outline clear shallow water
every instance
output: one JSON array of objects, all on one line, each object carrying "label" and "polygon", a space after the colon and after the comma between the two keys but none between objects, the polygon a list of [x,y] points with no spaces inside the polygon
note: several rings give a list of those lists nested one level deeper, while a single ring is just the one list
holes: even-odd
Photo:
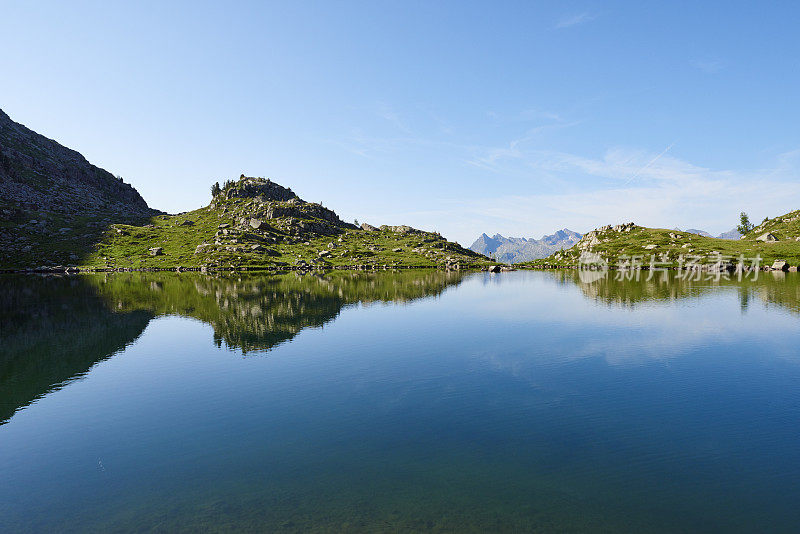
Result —
[{"label": "clear shallow water", "polygon": [[459,273],[407,272],[398,274],[211,278],[181,275],[120,275],[56,279],[4,277],[0,292],[0,531],[343,531],[792,532],[800,522],[800,279],[792,275],[747,283],[662,281],[580,283],[572,272]]}]

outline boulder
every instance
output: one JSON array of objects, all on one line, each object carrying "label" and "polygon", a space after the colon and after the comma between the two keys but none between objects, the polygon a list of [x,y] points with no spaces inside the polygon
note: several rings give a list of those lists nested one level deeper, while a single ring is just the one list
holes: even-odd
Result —
[{"label": "boulder", "polygon": [[181,226],[192,226],[195,224],[194,221],[190,220],[184,220],[178,225]]},{"label": "boulder", "polygon": [[378,228],[374,226],[367,223],[362,223],[361,225],[361,229],[367,231],[376,231],[379,229]]},{"label": "boulder", "polygon": [[777,237],[772,234],[773,233],[767,232],[756,238],[756,240],[766,242],[774,242],[778,241]]},{"label": "boulder", "polygon": [[250,219],[249,224],[251,227],[257,230],[262,230],[268,228],[268,224],[264,221],[259,219],[252,218],[254,219]]},{"label": "boulder", "polygon": [[789,269],[789,265],[786,261],[780,260],[775,260],[771,267],[771,270],[782,271],[788,271]]},{"label": "boulder", "polygon": [[163,248],[161,247],[153,247],[148,249],[151,256],[156,256],[163,255]]},{"label": "boulder", "polygon": [[488,271],[493,273],[497,273],[501,272],[502,269],[501,266],[497,265],[493,265],[488,268]]}]

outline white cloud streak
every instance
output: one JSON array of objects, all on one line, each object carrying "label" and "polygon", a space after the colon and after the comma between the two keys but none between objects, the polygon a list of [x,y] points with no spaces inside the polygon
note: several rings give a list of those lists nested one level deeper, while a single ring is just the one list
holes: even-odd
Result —
[{"label": "white cloud streak", "polygon": [[582,13],[566,17],[557,22],[555,26],[556,29],[563,29],[573,27],[593,20],[596,16],[588,12],[582,12]]}]

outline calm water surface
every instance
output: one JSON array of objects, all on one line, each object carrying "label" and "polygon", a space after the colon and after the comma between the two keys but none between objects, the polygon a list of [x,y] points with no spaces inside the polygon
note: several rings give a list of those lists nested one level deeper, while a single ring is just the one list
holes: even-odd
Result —
[{"label": "calm water surface", "polygon": [[122,275],[61,278],[0,277],[0,532],[352,531],[733,532],[797,532],[800,513],[800,278],[763,274],[756,282],[616,281],[609,279],[583,284],[571,272],[474,273],[408,272],[401,273],[264,276]]}]

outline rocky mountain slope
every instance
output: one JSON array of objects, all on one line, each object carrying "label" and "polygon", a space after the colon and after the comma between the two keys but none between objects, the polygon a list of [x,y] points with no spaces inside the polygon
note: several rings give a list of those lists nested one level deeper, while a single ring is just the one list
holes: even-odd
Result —
[{"label": "rocky mountain slope", "polygon": [[484,233],[470,246],[471,250],[493,258],[502,263],[519,263],[547,257],[556,251],[571,247],[581,239],[582,235],[565,228],[550,235],[545,235],[540,239],[507,237],[497,234],[491,237]]},{"label": "rocky mountain slope", "polygon": [[691,233],[665,229],[657,229],[638,226],[631,222],[614,226],[608,225],[589,232],[572,248],[557,252],[549,257],[529,263],[534,266],[559,266],[570,267],[577,266],[586,254],[600,255],[612,266],[631,261],[638,261],[647,267],[653,259],[658,267],[686,265],[691,262],[701,264],[713,264],[722,262],[728,265],[737,263],[742,256],[748,266],[753,258],[760,257],[760,267],[769,267],[778,262],[776,268],[783,270],[796,269],[800,264],[800,210],[772,219],[767,219],[739,240],[713,238]]},{"label": "rocky mountain slope", "polygon": [[21,265],[36,261],[54,264],[68,263],[87,253],[104,229],[113,222],[133,222],[140,221],[155,214],[135,189],[107,171],[91,164],[82,155],[15,122],[0,109],[0,230],[0,265],[12,264]]}]

